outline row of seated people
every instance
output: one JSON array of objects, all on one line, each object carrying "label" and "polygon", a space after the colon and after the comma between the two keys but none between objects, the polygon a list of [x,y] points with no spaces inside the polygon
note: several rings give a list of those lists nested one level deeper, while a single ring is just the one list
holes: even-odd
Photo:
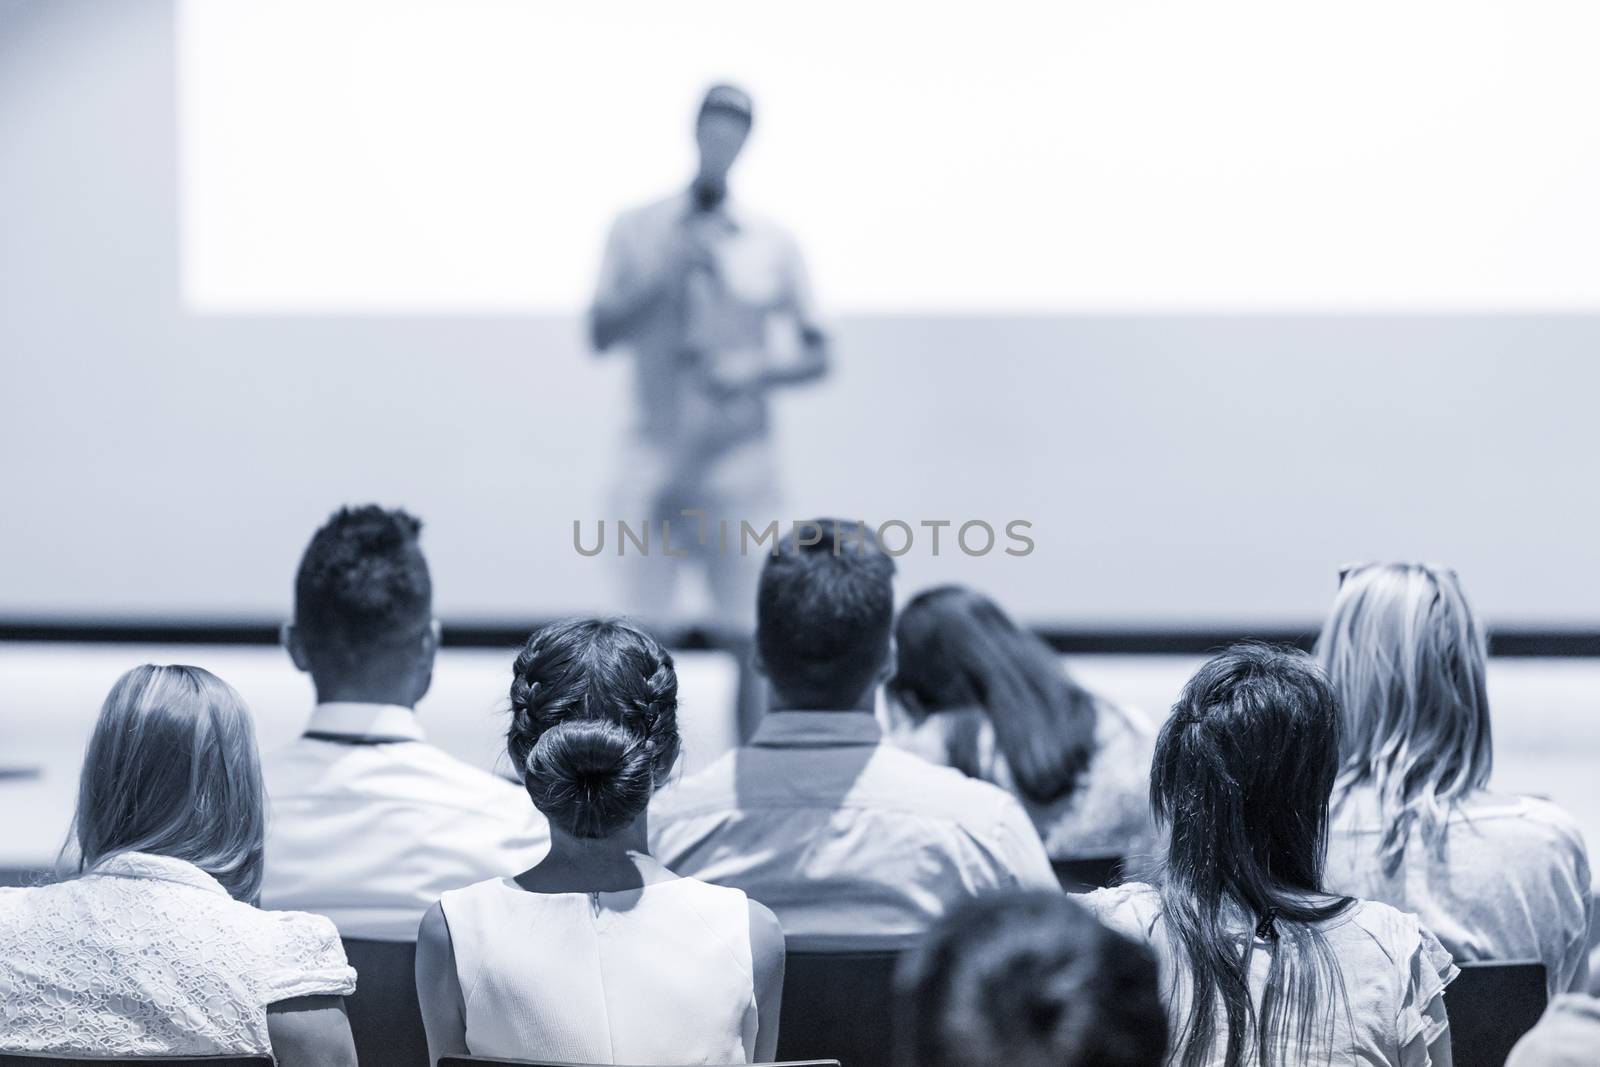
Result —
[{"label": "row of seated people", "polygon": [[[1045,645],[976,593],[942,587],[893,612],[893,560],[866,539],[785,540],[762,569],[755,656],[770,686],[770,707],[749,743],[678,779],[677,679],[670,653],[626,622],[581,619],[537,630],[512,662],[506,751],[520,785],[459,763],[428,744],[411,710],[427,691],[439,635],[416,519],[372,506],[339,511],[313,538],[300,565],[288,652],[312,677],[319,700],[303,737],[258,765],[250,713],[227,683],[196,667],[138,667],[108,695],[86,753],[75,825],[76,877],[0,894],[0,1049],[90,1055],[272,1051],[283,1066],[354,1062],[341,999],[356,987],[340,938],[416,941],[416,984],[431,1058],[461,1054],[603,1063],[744,1063],[773,1059],[787,946],[904,945],[901,1011],[906,1063],[1274,1063],[1450,1064],[1446,990],[1462,961],[1541,960],[1553,996],[1586,984],[1590,901],[1588,860],[1573,821],[1550,803],[1487,791],[1491,752],[1482,632],[1452,572],[1418,565],[1375,565],[1346,571],[1315,656],[1255,644],[1233,647],[1201,667],[1160,729],[1076,684]],[[1081,895],[1062,894],[1051,861],[1124,854],[1139,880]],[[1589,1002],[1565,1001],[1550,1025],[1570,1028]],[[887,728],[873,711],[886,682],[893,714]]]}]

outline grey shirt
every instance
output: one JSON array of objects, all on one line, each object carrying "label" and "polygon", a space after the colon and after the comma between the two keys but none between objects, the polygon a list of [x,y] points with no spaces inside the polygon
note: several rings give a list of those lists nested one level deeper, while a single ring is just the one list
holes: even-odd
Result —
[{"label": "grey shirt", "polygon": [[1535,798],[1482,792],[1473,794],[1447,816],[1441,841],[1425,842],[1414,829],[1398,870],[1386,874],[1378,851],[1384,828],[1373,790],[1360,786],[1335,801],[1324,883],[1326,890],[1381,901],[1418,916],[1459,962],[1478,960],[1536,960],[1545,963],[1551,996],[1582,986],[1587,976],[1587,942],[1591,913],[1590,870],[1583,839],[1573,819],[1553,803]]}]

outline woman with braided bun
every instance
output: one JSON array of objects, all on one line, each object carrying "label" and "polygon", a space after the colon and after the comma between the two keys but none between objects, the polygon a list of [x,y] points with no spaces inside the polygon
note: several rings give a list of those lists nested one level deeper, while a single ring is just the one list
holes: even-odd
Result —
[{"label": "woman with braided bun", "polygon": [[775,1055],[784,957],[783,935],[772,913],[739,891],[676,876],[648,855],[646,809],[655,790],[665,783],[679,755],[676,675],[672,657],[646,634],[620,621],[581,620],[548,625],[532,635],[514,662],[507,749],[532,801],[550,822],[552,842],[548,855],[528,871],[446,893],[423,919],[418,939],[417,982],[431,1059],[454,1054],[597,1063],[723,1064],[769,1060]]}]

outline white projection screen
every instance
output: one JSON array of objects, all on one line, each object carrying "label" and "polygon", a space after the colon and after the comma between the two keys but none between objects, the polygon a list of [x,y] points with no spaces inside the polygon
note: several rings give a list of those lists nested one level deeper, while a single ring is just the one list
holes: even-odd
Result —
[{"label": "white projection screen", "polygon": [[981,586],[1029,622],[1080,627],[1304,626],[1324,612],[1342,562],[1413,557],[1453,564],[1493,626],[1600,628],[1600,498],[1592,485],[1600,388],[1600,63],[1600,8],[1578,0],[1030,3],[531,3],[478,0],[184,0],[116,5],[60,0],[0,23],[0,189],[11,190],[0,225],[0,443],[8,520],[0,523],[0,617],[270,620],[288,611],[294,563],[310,532],[340,502],[376,500],[420,513],[445,619],[489,622],[618,608],[615,559],[577,556],[571,524],[605,518],[631,411],[627,359],[591,357],[581,327],[606,229],[618,210],[682,188],[692,167],[692,110],[711,80],[749,87],[758,113],[734,195],[796,234],[833,340],[834,373],[775,401],[784,519],[822,513],[908,521],[1030,521],[1037,550],[1025,558],[916,550],[899,560],[901,595],[946,580]]},{"label": "white projection screen", "polygon": [[828,304],[840,312],[951,313],[1577,310],[1600,305],[1600,147],[1586,113],[1600,94],[1600,9],[1582,3],[1373,0],[1318,6],[1247,0],[1043,4],[1013,0],[984,5],[828,0],[799,7],[748,2],[535,4],[506,0],[185,1],[180,24],[185,302],[200,312],[569,312],[584,302],[602,231],[619,206],[661,194],[688,174],[691,108],[709,80],[731,78],[753,91],[760,114],[738,186],[801,234]]}]

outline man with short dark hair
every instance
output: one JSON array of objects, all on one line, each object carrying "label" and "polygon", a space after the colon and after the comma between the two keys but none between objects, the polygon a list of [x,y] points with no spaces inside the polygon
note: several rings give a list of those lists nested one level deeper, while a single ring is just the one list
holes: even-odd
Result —
[{"label": "man with short dark hair", "polygon": [[341,509],[311,538],[296,578],[294,621],[284,627],[284,642],[295,665],[312,676],[318,702],[303,737],[263,760],[270,810],[262,906],[320,913],[332,918],[344,937],[414,942],[422,915],[446,890],[521,871],[537,861],[548,847],[548,829],[519,787],[427,745],[413,709],[430,686],[440,627],[432,615],[431,578],[418,541],[421,523],[404,511],[368,506]]},{"label": "man with short dark hair", "polygon": [[913,938],[961,899],[1013,888],[1059,888],[1033,823],[1010,793],[949,768],[936,766],[888,743],[873,712],[877,688],[892,674],[893,562],[862,524],[825,519],[798,525],[763,567],[758,598],[757,659],[770,684],[771,704],[750,742],[661,793],[650,811],[653,852],[662,863],[679,874],[737,887],[776,912],[790,944],[809,948],[899,942]]}]

